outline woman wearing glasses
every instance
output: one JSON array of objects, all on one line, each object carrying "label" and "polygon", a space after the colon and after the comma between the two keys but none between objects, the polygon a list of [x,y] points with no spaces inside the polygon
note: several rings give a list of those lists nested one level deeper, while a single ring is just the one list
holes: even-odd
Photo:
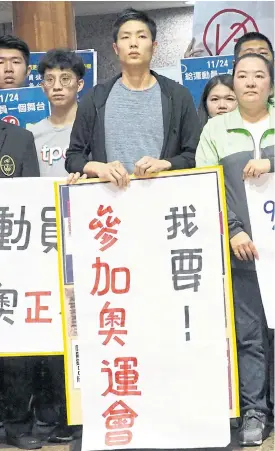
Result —
[{"label": "woman wearing glasses", "polygon": [[84,84],[83,77],[85,73],[85,66],[82,59],[76,53],[60,49],[55,49],[47,52],[43,59],[39,62],[38,71],[43,78],[42,87],[49,101],[51,108],[51,116],[33,125],[29,124],[27,128],[33,133],[35,140],[41,176],[54,177],[66,177],[68,174],[64,167],[66,151],[69,145],[70,136],[76,113],[77,107],[77,95],[83,88]]}]

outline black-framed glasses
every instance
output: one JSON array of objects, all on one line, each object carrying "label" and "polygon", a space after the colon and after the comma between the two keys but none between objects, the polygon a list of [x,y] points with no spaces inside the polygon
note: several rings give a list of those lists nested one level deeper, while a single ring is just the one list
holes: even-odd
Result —
[{"label": "black-framed glasses", "polygon": [[[68,87],[74,79],[75,81],[76,79],[76,77],[66,74],[64,74],[60,76],[59,79],[60,84],[64,87]],[[53,87],[56,81],[56,77],[54,76],[49,75],[44,78],[43,82],[46,87]]]}]

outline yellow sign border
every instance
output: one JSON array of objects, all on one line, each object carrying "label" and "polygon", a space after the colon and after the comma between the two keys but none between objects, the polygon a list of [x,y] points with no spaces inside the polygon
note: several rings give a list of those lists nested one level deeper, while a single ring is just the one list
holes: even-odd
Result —
[{"label": "yellow sign border", "polygon": [[[226,198],[223,168],[222,166],[208,166],[201,168],[196,168],[162,172],[143,177],[130,176],[130,180],[138,180],[168,177],[187,174],[206,173],[216,172],[218,177],[218,187],[223,215],[222,216],[223,221],[224,243],[225,269],[225,283],[228,296],[229,309],[230,313],[230,322],[231,348],[232,352],[231,357],[231,362],[234,370],[230,372],[234,375],[235,398],[231,397],[233,402],[231,413],[232,418],[240,416],[239,392],[238,366],[234,314],[234,308],[231,271],[230,252]],[[65,375],[68,425],[73,424],[71,420],[71,407],[68,374],[68,347],[66,337],[67,326],[65,312],[65,291],[63,283],[64,278],[62,253],[61,249],[63,244],[62,240],[60,208],[59,187],[67,185],[67,182],[61,181],[54,182],[56,210],[57,233],[58,253],[58,262],[60,289],[60,293],[62,317],[62,322],[64,341],[64,353]],[[76,184],[78,185],[82,184],[109,183],[98,178],[84,179],[80,178]]]}]

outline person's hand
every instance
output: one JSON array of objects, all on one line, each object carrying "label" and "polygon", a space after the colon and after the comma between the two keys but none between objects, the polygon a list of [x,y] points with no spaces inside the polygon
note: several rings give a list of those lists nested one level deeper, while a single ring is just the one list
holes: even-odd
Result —
[{"label": "person's hand", "polygon": [[253,261],[255,257],[258,261],[259,257],[259,256],[256,248],[252,241],[247,233],[242,231],[237,234],[232,238],[230,240],[231,247],[236,258],[242,261],[244,260],[246,261],[250,260]]},{"label": "person's hand", "polygon": [[246,179],[252,177],[260,177],[260,175],[270,172],[271,167],[270,160],[268,159],[253,159],[248,162],[243,171],[243,178]]},{"label": "person's hand", "polygon": [[75,172],[77,173],[70,173],[67,179],[67,184],[75,184],[79,181],[86,179],[87,179],[87,174],[83,174],[81,177],[79,172]]},{"label": "person's hand", "polygon": [[161,160],[147,156],[146,156],[142,158],[137,162],[136,162],[135,166],[134,175],[139,177],[141,176],[145,176],[150,174],[168,170],[171,168],[171,163],[165,160]]},{"label": "person's hand", "polygon": [[84,170],[85,173],[88,173],[89,176],[96,176],[104,181],[108,181],[121,188],[124,188],[128,186],[130,182],[130,178],[128,173],[122,164],[118,161],[108,163],[94,162],[89,162],[85,165]]},{"label": "person's hand", "polygon": [[200,48],[195,49],[195,38],[192,38],[192,39],[187,48],[184,54],[184,58],[186,58],[197,57],[201,55],[204,50]]}]

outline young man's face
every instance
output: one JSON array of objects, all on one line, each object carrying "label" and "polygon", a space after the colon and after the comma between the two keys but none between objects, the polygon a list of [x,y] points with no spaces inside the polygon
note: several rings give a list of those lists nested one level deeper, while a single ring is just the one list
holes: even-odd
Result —
[{"label": "young man's face", "polygon": [[77,99],[77,93],[83,89],[84,84],[84,80],[78,80],[77,76],[72,70],[68,69],[62,70],[58,68],[52,69],[46,69],[44,75],[44,79],[42,83],[42,87],[51,105],[57,107],[69,107],[75,103]]},{"label": "young man's face", "polygon": [[118,33],[117,42],[112,45],[118,57],[122,66],[135,67],[141,67],[139,66],[149,67],[155,49],[158,43],[152,41],[152,35],[147,25],[141,21],[129,20],[121,26]]},{"label": "young man's face", "polygon": [[272,54],[267,43],[265,41],[259,40],[253,40],[245,42],[241,45],[241,46],[239,54],[239,57],[245,54],[249,53],[253,53],[260,54],[268,60],[271,61],[273,60]]},{"label": "young man's face", "polygon": [[26,78],[30,72],[30,68],[27,66],[24,58],[22,52],[16,49],[10,49],[0,48],[0,89],[18,88],[23,86]]}]

